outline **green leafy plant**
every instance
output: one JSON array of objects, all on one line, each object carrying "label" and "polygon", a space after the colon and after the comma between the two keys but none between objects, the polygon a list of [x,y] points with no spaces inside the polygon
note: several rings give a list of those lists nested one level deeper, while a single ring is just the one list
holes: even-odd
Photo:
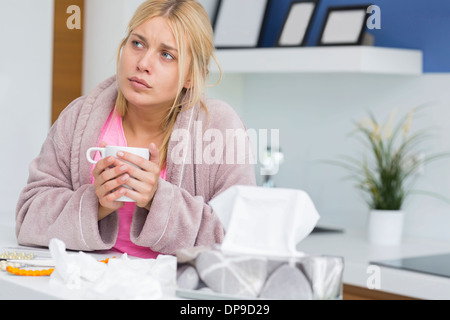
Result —
[{"label": "green leafy plant", "polygon": [[[395,126],[394,121],[396,112],[392,113],[386,123],[380,124],[370,112],[368,118],[356,124],[356,128],[354,132],[370,152],[371,156],[368,158],[364,155],[361,160],[347,156],[333,162],[347,169],[351,172],[350,178],[356,180],[356,186],[367,196],[366,201],[371,209],[384,210],[401,210],[405,200],[409,194],[413,192],[410,187],[411,181],[416,172],[427,163],[449,155],[444,153],[435,154],[421,157],[421,153],[417,147],[430,137],[428,130],[421,130],[415,133],[411,133],[411,128],[413,117],[420,109],[416,108],[407,113]],[[414,192],[432,195],[433,193],[415,190]]]}]

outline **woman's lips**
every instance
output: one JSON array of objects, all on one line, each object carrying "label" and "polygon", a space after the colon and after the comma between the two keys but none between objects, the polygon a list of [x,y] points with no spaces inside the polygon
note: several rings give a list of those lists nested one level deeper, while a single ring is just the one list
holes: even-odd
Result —
[{"label": "woman's lips", "polygon": [[136,77],[133,77],[129,79],[129,80],[132,86],[139,89],[149,89],[151,88],[146,81]]}]

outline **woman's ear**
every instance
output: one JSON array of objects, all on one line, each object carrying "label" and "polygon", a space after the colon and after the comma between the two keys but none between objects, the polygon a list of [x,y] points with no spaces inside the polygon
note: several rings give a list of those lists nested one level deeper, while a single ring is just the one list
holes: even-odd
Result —
[{"label": "woman's ear", "polygon": [[184,88],[189,89],[192,87],[192,81],[189,79],[185,82],[184,87]]}]

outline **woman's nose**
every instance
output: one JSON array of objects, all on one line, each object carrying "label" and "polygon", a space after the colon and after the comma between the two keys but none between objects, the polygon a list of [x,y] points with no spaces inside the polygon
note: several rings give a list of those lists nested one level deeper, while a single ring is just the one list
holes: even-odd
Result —
[{"label": "woman's nose", "polygon": [[149,73],[151,72],[153,64],[153,60],[154,60],[151,53],[148,53],[140,57],[139,61],[138,59],[137,67],[139,71]]}]

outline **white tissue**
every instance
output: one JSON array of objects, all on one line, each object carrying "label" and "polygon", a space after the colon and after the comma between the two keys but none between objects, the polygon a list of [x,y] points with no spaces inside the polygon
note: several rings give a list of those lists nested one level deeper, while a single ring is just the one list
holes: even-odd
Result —
[{"label": "white tissue", "polygon": [[209,203],[222,222],[226,231],[224,240],[221,246],[222,252],[230,254],[247,254],[262,255],[270,257],[288,257],[303,256],[296,249],[297,244],[309,235],[319,219],[319,215],[311,199],[305,191],[289,189],[242,186],[233,186],[215,198]]},{"label": "white tissue", "polygon": [[116,259],[109,259],[108,264],[98,261],[90,255],[81,252],[68,254],[64,242],[57,239],[52,239],[49,246],[52,257],[55,261],[55,270],[51,276],[51,284],[56,285],[62,285],[70,289],[82,289],[86,298],[93,299],[160,299],[173,297],[176,289],[176,274],[177,262],[175,257],[171,256],[160,255],[157,259],[131,259],[125,254]]},{"label": "white tissue", "polygon": [[55,283],[59,282],[64,284],[68,289],[81,289],[83,281],[92,282],[98,279],[106,270],[106,265],[98,261],[92,257],[82,252],[75,254],[68,254],[66,251],[66,247],[64,243],[57,239],[51,239],[49,246],[50,252],[55,263],[55,270],[51,276],[51,281]]}]

